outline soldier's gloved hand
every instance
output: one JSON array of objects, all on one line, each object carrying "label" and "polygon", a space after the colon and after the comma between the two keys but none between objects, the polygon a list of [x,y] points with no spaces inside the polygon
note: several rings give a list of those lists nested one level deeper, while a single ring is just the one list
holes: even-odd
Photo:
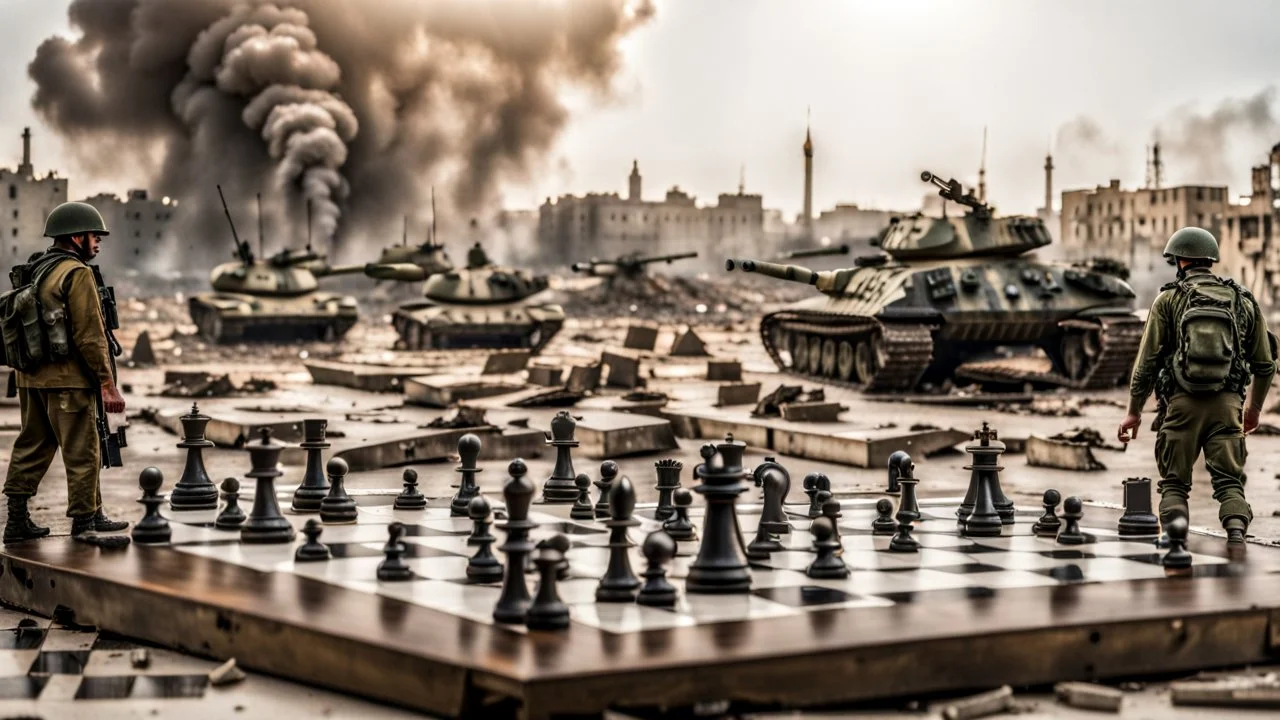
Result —
[{"label": "soldier's gloved hand", "polygon": [[1136,438],[1141,419],[1139,414],[1129,413],[1122,421],[1119,426],[1118,433],[1119,442],[1127,444],[1132,439]]},{"label": "soldier's gloved hand", "polygon": [[1256,408],[1250,407],[1244,411],[1243,420],[1243,430],[1245,434],[1249,434],[1253,432],[1258,428],[1260,420],[1260,410]]},{"label": "soldier's gloved hand", "polygon": [[105,412],[111,414],[123,413],[125,410],[125,401],[122,395],[113,384],[103,385],[102,392],[102,396]]}]

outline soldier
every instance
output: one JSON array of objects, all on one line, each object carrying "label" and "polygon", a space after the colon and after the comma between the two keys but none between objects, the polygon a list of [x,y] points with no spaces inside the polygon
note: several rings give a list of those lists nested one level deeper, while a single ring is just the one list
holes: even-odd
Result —
[{"label": "soldier", "polygon": [[1178,268],[1176,281],[1165,285],[1152,305],[1132,375],[1128,413],[1119,427],[1118,437],[1122,444],[1137,436],[1141,410],[1154,389],[1160,404],[1153,428],[1158,431],[1155,449],[1159,480],[1161,522],[1167,523],[1176,513],[1188,517],[1193,464],[1203,450],[1221,522],[1228,535],[1228,544],[1242,544],[1253,513],[1244,495],[1246,447],[1244,435],[1254,432],[1275,371],[1274,348],[1261,310],[1250,293],[1230,279],[1214,276],[1210,269],[1219,258],[1217,241],[1207,230],[1187,226],[1171,235],[1163,255]]},{"label": "soldier", "polygon": [[47,218],[45,236],[54,239],[51,247],[27,263],[45,314],[64,312],[68,330],[56,330],[64,341],[52,360],[28,372],[15,373],[23,426],[15,442],[4,487],[9,511],[3,541],[9,543],[47,536],[50,531],[31,522],[27,501],[34,495],[56,452],[61,449],[68,482],[68,516],[73,517],[72,534],[78,536],[91,531],[105,532],[125,530],[129,523],[112,521],[103,513],[99,479],[101,456],[99,440],[99,412],[122,413],[126,403],[116,386],[112,355],[114,343],[104,322],[104,300],[94,268],[86,264],[98,254],[100,239],[109,234],[100,213],[91,205],[72,202],[57,206]]}]

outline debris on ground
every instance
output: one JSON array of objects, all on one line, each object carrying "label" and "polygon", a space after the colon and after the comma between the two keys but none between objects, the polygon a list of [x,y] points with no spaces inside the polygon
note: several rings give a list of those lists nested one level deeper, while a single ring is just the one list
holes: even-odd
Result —
[{"label": "debris on ground", "polygon": [[1170,685],[1171,701],[1173,705],[1280,709],[1280,680],[1274,672],[1263,675],[1249,674],[1222,677],[1207,680],[1193,679],[1189,681],[1175,682]]},{"label": "debris on ground", "polygon": [[1127,446],[1122,444],[1112,444],[1107,442],[1098,430],[1084,426],[1073,428],[1066,432],[1053,435],[1048,439],[1077,443],[1085,443],[1091,447],[1124,452]]},{"label": "debris on ground", "polygon": [[209,681],[211,686],[221,686],[231,684],[242,681],[246,678],[246,674],[238,668],[235,658],[232,658],[208,673]]},{"label": "debris on ground", "polygon": [[1062,682],[1054,685],[1054,692],[1059,702],[1068,706],[1083,709],[1119,713],[1123,703],[1123,694],[1120,690],[1106,686],[1091,683],[1079,682]]},{"label": "debris on ground", "polygon": [[277,384],[269,379],[252,377],[240,386],[236,386],[227,374],[217,374],[199,371],[166,371],[164,378],[164,386],[158,394],[163,397],[176,397],[191,398],[226,397],[236,395],[252,395],[263,394],[278,388]]},{"label": "debris on ground", "polygon": [[825,394],[822,388],[806,391],[803,386],[796,385],[794,386],[782,384],[759,400],[752,412],[752,416],[759,417],[782,417],[781,405],[790,404],[804,402],[825,402]]},{"label": "debris on ground", "polygon": [[940,427],[929,423],[914,423],[908,428],[912,432],[919,432],[942,429]]},{"label": "debris on ground", "polygon": [[146,669],[150,664],[150,660],[149,651],[145,648],[138,647],[132,650],[130,656],[130,662],[132,667],[138,669]]},{"label": "debris on ground", "polygon": [[156,358],[149,332],[145,330],[138,335],[130,356],[129,363],[130,367],[150,367],[156,365]]},{"label": "debris on ground", "polygon": [[1110,446],[1103,442],[1099,433],[1091,428],[1076,428],[1069,432],[1047,437],[1031,434],[1024,445],[1028,465],[1078,471],[1092,471],[1105,470],[1106,466],[1093,455],[1093,448],[1122,449]]},{"label": "debris on ground", "polygon": [[418,427],[422,429],[463,429],[489,426],[484,408],[472,406],[458,405],[450,415],[440,417]]},{"label": "debris on ground", "polygon": [[1017,708],[1011,687],[1006,685],[995,690],[948,702],[941,708],[941,716],[947,720],[971,720],[989,716],[994,714],[1011,712]]}]

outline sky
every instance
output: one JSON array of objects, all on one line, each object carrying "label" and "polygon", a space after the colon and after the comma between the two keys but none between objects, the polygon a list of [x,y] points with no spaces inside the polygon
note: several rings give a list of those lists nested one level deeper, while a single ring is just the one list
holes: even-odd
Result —
[{"label": "sky", "polygon": [[[1280,69],[1279,3],[1268,0],[1125,0],[658,0],[655,18],[622,41],[626,64],[607,103],[566,94],[574,114],[538,177],[528,185],[503,188],[506,206],[531,207],[550,195],[625,190],[632,159],[638,160],[650,200],[675,184],[706,202],[736,189],[744,167],[747,191],[763,194],[766,207],[797,213],[803,200],[803,142],[808,108],[815,147],[815,209],[851,202],[867,207],[911,210],[928,189],[918,179],[922,169],[973,184],[979,167],[984,126],[988,128],[987,196],[1003,212],[1031,212],[1042,204],[1044,152],[1054,146],[1057,190],[1104,184],[1113,177],[1132,187],[1144,182],[1144,148],[1157,132],[1167,145],[1165,183],[1226,183],[1234,196],[1247,192],[1249,166],[1261,162],[1280,135],[1269,92]],[[21,127],[33,125],[36,171],[55,167],[71,179],[73,198],[105,191],[121,193],[144,182],[126,162],[108,175],[91,176],[74,166],[59,139],[44,131],[29,105],[33,87],[25,71],[41,39],[71,32],[66,19],[67,0],[1,0],[0,5],[0,166],[19,162]],[[1250,97],[1254,116],[1249,123],[1235,117]]]}]

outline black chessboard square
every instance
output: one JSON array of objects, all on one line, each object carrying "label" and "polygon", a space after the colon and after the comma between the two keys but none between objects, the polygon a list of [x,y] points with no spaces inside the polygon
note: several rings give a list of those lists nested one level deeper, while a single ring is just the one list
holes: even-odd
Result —
[{"label": "black chessboard square", "polygon": [[1080,550],[1072,549],[1063,549],[1059,550],[1044,551],[1037,553],[1047,558],[1070,560],[1090,559],[1095,557],[1094,554]]},{"label": "black chessboard square", "polygon": [[83,677],[75,695],[76,700],[102,700],[125,699],[129,698],[136,676],[106,676],[94,677]]},{"label": "black chessboard square", "polygon": [[600,528],[592,527],[573,522],[559,522],[549,524],[549,527],[558,533],[562,533],[566,535],[594,535],[605,534],[609,531],[604,528]]},{"label": "black chessboard square", "polygon": [[82,674],[87,663],[91,651],[41,651],[29,670],[29,674],[68,674],[77,675]]},{"label": "black chessboard square", "polygon": [[39,675],[41,676],[9,677],[0,678],[0,699],[7,700],[33,700],[38,699],[41,692],[50,679],[48,675]]},{"label": "black chessboard square", "polygon": [[1062,582],[1082,582],[1086,579],[1083,571],[1080,566],[1073,564],[1062,566],[1049,569],[1043,572],[1049,576]]},{"label": "black chessboard square", "polygon": [[858,600],[857,596],[836,589],[814,586],[785,586],[787,587],[764,588],[754,590],[752,594],[767,600],[792,607],[805,608],[843,603]]},{"label": "black chessboard square", "polygon": [[145,699],[202,698],[208,685],[208,675],[183,675],[167,676],[142,675],[136,676],[130,699]]},{"label": "black chessboard square", "polygon": [[968,574],[1005,571],[1005,569],[997,566],[981,564],[982,563],[966,563],[968,564],[939,567],[932,567],[929,569],[944,572],[959,574]]},{"label": "black chessboard square", "polygon": [[0,649],[7,650],[27,650],[39,648],[45,639],[46,630],[38,628],[16,628],[8,630],[0,631]]},{"label": "black chessboard square", "polygon": [[[357,543],[335,543],[329,546],[331,558],[345,559],[367,557],[376,557],[385,555],[382,551],[374,548],[364,546]],[[416,547],[414,544],[406,543],[402,543],[407,547]]]}]

